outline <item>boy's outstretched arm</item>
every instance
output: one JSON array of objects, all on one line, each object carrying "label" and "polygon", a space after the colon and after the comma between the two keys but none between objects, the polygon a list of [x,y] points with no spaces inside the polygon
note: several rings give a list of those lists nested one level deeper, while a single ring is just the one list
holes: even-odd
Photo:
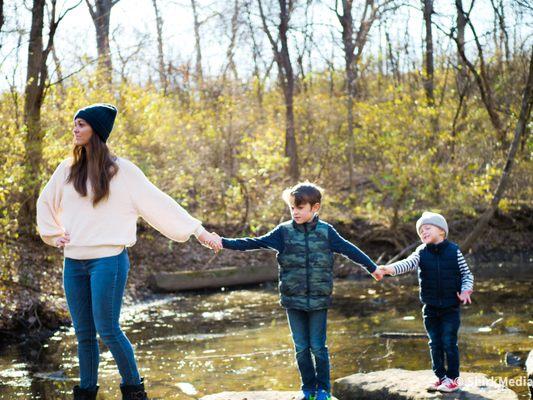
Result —
[{"label": "boy's outstretched arm", "polygon": [[261,249],[271,249],[279,252],[283,251],[283,235],[280,227],[279,226],[266,234],[255,238],[247,237],[249,238],[240,238],[234,239],[226,238],[222,238],[222,245],[224,249],[229,249],[234,250],[245,251]]},{"label": "boy's outstretched arm", "polygon": [[378,280],[380,280],[382,276],[376,276],[377,265],[362,251],[356,246],[342,237],[332,226],[329,226],[329,241],[331,250],[336,253],[341,254],[358,264],[363,265],[367,271],[371,274]]},{"label": "boy's outstretched arm", "polygon": [[461,293],[457,293],[459,300],[464,304],[470,304],[471,302],[470,296],[473,291],[474,278],[471,272],[461,251],[458,248],[457,253],[458,261],[461,278]]}]

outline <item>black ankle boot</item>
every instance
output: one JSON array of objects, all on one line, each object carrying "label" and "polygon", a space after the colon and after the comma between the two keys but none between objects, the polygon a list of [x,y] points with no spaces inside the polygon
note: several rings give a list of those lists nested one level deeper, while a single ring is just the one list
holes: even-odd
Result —
[{"label": "black ankle boot", "polygon": [[74,400],[95,400],[97,395],[98,390],[98,386],[97,385],[95,389],[88,390],[90,389],[83,389],[76,385],[73,389]]},{"label": "black ankle boot", "polygon": [[141,383],[138,385],[121,385],[120,387],[122,394],[122,400],[149,400],[145,391],[144,386],[144,379],[141,379]]}]

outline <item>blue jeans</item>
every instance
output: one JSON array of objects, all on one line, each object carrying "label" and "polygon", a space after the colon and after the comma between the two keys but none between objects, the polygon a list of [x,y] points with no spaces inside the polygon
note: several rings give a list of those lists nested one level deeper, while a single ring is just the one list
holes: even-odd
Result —
[{"label": "blue jeans", "polygon": [[[460,325],[460,307],[456,306],[441,308],[424,305],[422,310],[424,323],[429,339],[429,344],[432,363],[432,368],[437,377],[441,379],[445,376],[451,379],[455,379],[459,377],[459,361],[458,338],[458,332]],[[445,366],[445,356],[447,363],[447,369]]]},{"label": "blue jeans", "polygon": [[[297,362],[302,382],[302,390],[309,391],[323,390],[330,392],[331,388],[330,383],[330,368],[328,348],[326,347],[327,315],[327,309],[315,311],[304,311],[292,309],[287,309],[288,320],[295,348]],[[314,364],[312,359],[311,354],[314,356]]]},{"label": "blue jeans", "polygon": [[111,352],[118,367],[122,380],[122,384],[129,385],[135,385],[141,382],[134,355],[132,345],[122,331],[119,325],[119,318],[123,295],[127,279],[129,267],[128,253],[125,249],[123,252],[115,256],[84,260],[65,258],[64,262],[63,281],[68,307],[70,312],[78,343],[78,350],[80,381],[80,387],[84,389],[91,389],[97,386],[99,359],[99,350],[96,336],[96,332]]}]

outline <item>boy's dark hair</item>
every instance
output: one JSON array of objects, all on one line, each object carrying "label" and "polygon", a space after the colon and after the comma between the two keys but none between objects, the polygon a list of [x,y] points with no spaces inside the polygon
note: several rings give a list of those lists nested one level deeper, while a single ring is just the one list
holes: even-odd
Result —
[{"label": "boy's dark hair", "polygon": [[294,202],[297,207],[303,204],[310,204],[311,206],[317,203],[321,203],[323,189],[317,185],[307,181],[299,183],[292,187],[288,188],[283,191],[282,197],[284,201],[288,204],[290,204],[290,198],[294,196]]}]

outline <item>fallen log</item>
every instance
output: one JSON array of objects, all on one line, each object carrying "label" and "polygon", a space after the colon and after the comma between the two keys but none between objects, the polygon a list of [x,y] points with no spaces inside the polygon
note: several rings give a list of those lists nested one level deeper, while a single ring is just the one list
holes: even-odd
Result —
[{"label": "fallen log", "polygon": [[213,289],[225,287],[255,284],[266,282],[275,281],[278,279],[278,268],[274,265],[262,265],[260,266],[230,267],[215,269],[192,271],[164,272],[153,274],[151,283],[155,290],[162,291],[179,291],[205,289]]}]

